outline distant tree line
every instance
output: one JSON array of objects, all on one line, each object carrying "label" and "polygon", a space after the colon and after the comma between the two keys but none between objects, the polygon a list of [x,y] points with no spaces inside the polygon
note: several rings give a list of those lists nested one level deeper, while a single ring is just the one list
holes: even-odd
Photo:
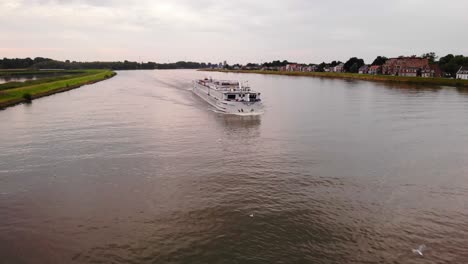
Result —
[{"label": "distant tree line", "polygon": [[22,59],[18,58],[14,58],[8,59],[10,58],[5,58],[0,60],[0,69],[12,69],[29,68],[36,64],[49,61],[53,61],[51,59],[39,57],[37,57],[33,59],[29,58]]},{"label": "distant tree line", "polygon": [[[218,67],[218,64],[180,61],[173,63],[140,62],[124,61],[117,61],[107,62],[97,61],[93,62],[61,61],[41,57],[37,57],[33,59],[29,58],[6,58],[0,59],[0,69],[18,69],[22,68],[35,69],[102,69],[125,70],[150,69],[193,69]],[[420,57],[427,58],[431,64],[438,64],[440,68],[448,77],[455,77],[458,70],[461,66],[468,66],[468,57],[461,55],[455,55],[449,54],[439,59],[434,52],[429,52],[421,55]],[[344,70],[348,72],[358,73],[359,68],[365,64],[364,60],[356,57],[352,57],[344,63]],[[256,63],[248,63],[244,66],[254,68],[259,68],[263,67],[270,68],[276,68],[285,66],[292,63],[286,60],[275,60],[273,61],[260,64]],[[323,72],[327,68],[334,67],[344,62],[334,60],[328,63],[324,62],[317,64],[305,64],[309,66],[316,65],[319,72]],[[377,56],[374,60],[371,65],[382,65],[389,59],[384,56]],[[237,64],[232,65],[225,65],[224,68],[231,69],[242,68],[244,65]]]},{"label": "distant tree line", "polygon": [[0,59],[0,69],[20,69],[24,68],[33,69],[65,69],[69,70],[74,69],[102,69],[125,70],[150,69],[194,69],[211,67],[211,63],[204,63],[180,61],[173,63],[138,62],[126,61],[103,62],[101,61],[90,62],[64,61],[60,61],[47,58],[38,57],[33,59],[29,58],[11,58],[13,59],[6,58]]}]

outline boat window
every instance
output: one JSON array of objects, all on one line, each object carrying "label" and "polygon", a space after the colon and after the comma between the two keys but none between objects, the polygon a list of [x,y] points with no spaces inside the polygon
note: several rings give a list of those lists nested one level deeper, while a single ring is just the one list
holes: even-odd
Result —
[{"label": "boat window", "polygon": [[254,94],[250,94],[249,97],[251,99],[256,99],[256,96],[258,95]]},{"label": "boat window", "polygon": [[236,95],[234,94],[228,94],[227,97],[229,99],[236,99]]}]

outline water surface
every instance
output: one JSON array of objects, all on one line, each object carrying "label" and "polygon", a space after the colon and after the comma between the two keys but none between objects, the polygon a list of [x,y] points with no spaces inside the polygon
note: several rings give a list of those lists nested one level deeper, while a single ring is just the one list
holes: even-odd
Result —
[{"label": "water surface", "polygon": [[23,75],[21,76],[0,76],[0,84],[11,82],[23,82],[33,80],[37,80],[37,79],[42,77],[43,76],[31,75]]},{"label": "water surface", "polygon": [[[122,71],[114,78],[78,89],[36,100],[30,105],[19,105],[0,112],[0,263],[463,263],[468,262],[468,120],[468,93],[454,88],[432,88],[388,85],[380,83],[323,79],[318,78],[197,72],[189,70],[168,71]],[[267,113],[259,117],[241,117],[218,114],[189,91],[192,78],[206,77],[247,80],[262,94]],[[428,246],[422,258],[410,251],[422,244]]]}]

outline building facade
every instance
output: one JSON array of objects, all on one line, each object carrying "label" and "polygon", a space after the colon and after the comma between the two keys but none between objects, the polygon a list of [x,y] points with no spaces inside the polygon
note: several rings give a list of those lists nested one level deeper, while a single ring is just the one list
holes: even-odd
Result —
[{"label": "building facade", "polygon": [[287,64],[285,70],[288,71],[297,71],[298,69],[298,65],[296,64]]},{"label": "building facade", "polygon": [[367,65],[363,65],[365,66],[360,67],[358,71],[359,74],[368,74],[369,70],[369,66]]},{"label": "building facade", "polygon": [[468,67],[466,66],[462,66],[458,71],[456,75],[456,78],[459,79],[468,80]]},{"label": "building facade", "polygon": [[378,65],[372,65],[369,69],[368,74],[374,75],[381,74],[381,69],[382,67]]},{"label": "building facade", "polygon": [[339,73],[344,72],[344,63],[341,63],[337,65],[338,66],[333,67],[333,72],[335,72]]},{"label": "building facade", "polygon": [[422,76],[422,72],[425,68],[429,67],[429,60],[426,58],[421,58],[412,56],[414,57],[406,57],[392,58],[386,61],[384,65],[382,65],[382,74],[389,75],[399,76],[412,77]]},{"label": "building facade", "polygon": [[422,68],[421,73],[421,77],[432,78],[436,77],[440,77],[442,76],[442,72],[440,68],[437,64],[431,64]]}]

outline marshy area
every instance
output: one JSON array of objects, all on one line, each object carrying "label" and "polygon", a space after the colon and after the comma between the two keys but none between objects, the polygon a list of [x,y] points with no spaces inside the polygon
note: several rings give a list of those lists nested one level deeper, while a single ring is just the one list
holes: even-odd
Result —
[{"label": "marshy area", "polygon": [[0,70],[0,109],[20,103],[27,102],[31,102],[33,99],[73,89],[83,85],[97,82],[114,76],[116,73],[110,70],[29,70]]}]

